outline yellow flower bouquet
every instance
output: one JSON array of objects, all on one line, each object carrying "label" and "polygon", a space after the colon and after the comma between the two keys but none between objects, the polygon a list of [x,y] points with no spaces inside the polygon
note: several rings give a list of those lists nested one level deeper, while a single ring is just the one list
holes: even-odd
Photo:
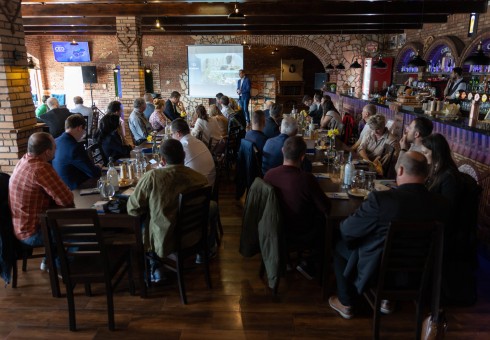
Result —
[{"label": "yellow flower bouquet", "polygon": [[328,130],[327,135],[327,137],[331,138],[332,139],[333,139],[338,135],[340,134],[339,130],[336,128],[334,129],[332,129]]}]

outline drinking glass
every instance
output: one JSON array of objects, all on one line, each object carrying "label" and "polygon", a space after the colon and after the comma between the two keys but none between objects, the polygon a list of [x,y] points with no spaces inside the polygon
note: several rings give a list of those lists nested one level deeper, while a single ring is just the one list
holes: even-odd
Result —
[{"label": "drinking glass", "polygon": [[340,151],[338,151],[335,157],[334,164],[335,170],[339,170],[340,168],[344,163],[344,152]]},{"label": "drinking glass", "polygon": [[114,197],[115,193],[115,190],[113,186],[106,177],[101,177],[98,182],[98,187],[100,191],[100,195],[105,199],[110,200]]},{"label": "drinking glass", "polygon": [[364,170],[356,170],[352,180],[351,188],[354,189],[365,189],[365,186],[366,182]]},{"label": "drinking glass", "polygon": [[375,181],[374,183],[376,176],[376,172],[368,171],[366,171],[365,174],[365,185],[367,190],[370,191],[374,191],[375,187]]}]

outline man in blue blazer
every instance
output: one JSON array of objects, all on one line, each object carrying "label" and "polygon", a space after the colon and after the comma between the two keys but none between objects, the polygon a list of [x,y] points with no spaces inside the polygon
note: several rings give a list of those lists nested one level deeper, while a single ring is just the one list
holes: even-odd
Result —
[{"label": "man in blue blazer", "polygon": [[[386,236],[391,222],[396,220],[405,221],[423,221],[436,220],[444,222],[448,207],[448,203],[442,196],[429,192],[425,186],[425,181],[428,174],[428,166],[425,157],[419,152],[409,151],[402,156],[397,170],[397,180],[398,188],[387,191],[372,191],[355,213],[342,222],[340,229],[341,237],[336,244],[334,255],[334,267],[337,283],[338,296],[330,296],[329,305],[345,319],[354,317],[353,310],[358,294],[362,294],[378,271]],[[381,312],[387,314],[392,311],[386,300],[381,305]]]},{"label": "man in blue blazer", "polygon": [[52,162],[53,167],[68,187],[72,190],[77,188],[83,182],[90,178],[98,178],[101,174],[101,168],[97,166],[90,160],[84,147],[80,141],[84,138],[86,125],[85,120],[81,114],[73,114],[66,119],[65,126],[65,131],[62,135],[55,139],[56,145],[55,157]]},{"label": "man in blue blazer", "polygon": [[291,136],[295,136],[297,134],[298,128],[296,120],[290,117],[285,117],[281,123],[281,134],[275,137],[268,139],[265,144],[263,149],[262,156],[262,171],[264,176],[269,169],[274,168],[283,164],[283,157],[282,148],[286,139]]},{"label": "man in blue blazer", "polygon": [[245,114],[245,118],[248,126],[250,123],[250,116],[248,108],[250,100],[251,83],[249,78],[246,75],[243,69],[239,70],[239,74],[240,78],[237,84],[237,93],[239,96],[239,104]]}]

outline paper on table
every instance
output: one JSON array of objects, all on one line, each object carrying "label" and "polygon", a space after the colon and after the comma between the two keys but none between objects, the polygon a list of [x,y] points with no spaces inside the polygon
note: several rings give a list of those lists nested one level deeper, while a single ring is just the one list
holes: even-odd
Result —
[{"label": "paper on table", "polygon": [[335,199],[349,199],[349,197],[347,193],[343,192],[325,192],[325,193],[328,198]]},{"label": "paper on table", "polygon": [[325,179],[329,179],[330,177],[330,175],[326,173],[313,173],[313,175],[317,178]]},{"label": "paper on table", "polygon": [[312,166],[321,166],[325,165],[321,162],[317,161],[318,162],[312,162]]}]

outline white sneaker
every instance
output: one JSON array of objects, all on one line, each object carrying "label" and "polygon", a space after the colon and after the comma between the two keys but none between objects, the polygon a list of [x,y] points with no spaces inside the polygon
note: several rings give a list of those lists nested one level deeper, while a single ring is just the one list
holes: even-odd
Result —
[{"label": "white sneaker", "polygon": [[41,263],[40,266],[40,270],[43,271],[47,271],[48,269],[47,263],[46,262],[46,258],[43,258]]}]

